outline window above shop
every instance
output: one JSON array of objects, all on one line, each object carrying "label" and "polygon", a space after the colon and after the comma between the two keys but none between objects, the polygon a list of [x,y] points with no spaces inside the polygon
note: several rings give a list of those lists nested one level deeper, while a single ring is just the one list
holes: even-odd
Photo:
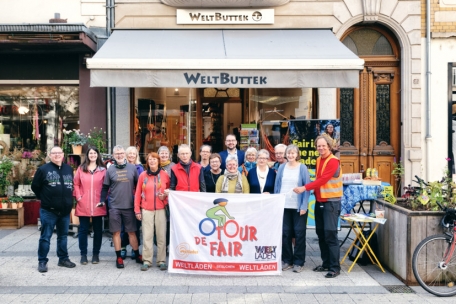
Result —
[{"label": "window above shop", "polygon": [[342,43],[354,53],[359,56],[378,55],[394,55],[391,45],[386,37],[379,32],[372,29],[360,29],[349,34],[342,42]]},{"label": "window above shop", "polygon": [[286,4],[290,2],[290,0],[234,0],[204,0],[206,1],[198,0],[188,0],[184,1],[180,0],[161,0],[162,3],[170,6],[177,7],[212,7],[210,8],[217,7],[253,7],[271,7],[280,6]]}]

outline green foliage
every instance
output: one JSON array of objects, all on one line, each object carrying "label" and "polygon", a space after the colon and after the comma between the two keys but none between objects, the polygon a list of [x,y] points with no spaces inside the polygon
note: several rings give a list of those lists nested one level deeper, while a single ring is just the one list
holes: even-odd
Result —
[{"label": "green foliage", "polygon": [[106,132],[103,131],[102,128],[98,129],[94,126],[93,130],[91,129],[88,134],[88,141],[89,145],[96,147],[100,153],[105,153],[107,152],[106,145],[107,140],[105,138]]},{"label": "green foliage", "polygon": [[24,202],[24,201],[23,197],[19,196],[10,196],[8,199],[9,202],[12,203],[19,203]]},{"label": "green foliage", "polygon": [[0,164],[0,192],[3,196],[6,192],[6,190],[9,185],[11,185],[12,174],[13,166],[14,166],[10,158],[6,157],[3,157]]}]

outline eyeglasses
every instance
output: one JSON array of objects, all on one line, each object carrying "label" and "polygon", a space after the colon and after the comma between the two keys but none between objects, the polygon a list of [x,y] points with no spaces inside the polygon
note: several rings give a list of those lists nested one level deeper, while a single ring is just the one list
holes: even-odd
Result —
[{"label": "eyeglasses", "polygon": [[284,155],[284,152],[275,152],[275,155]]},{"label": "eyeglasses", "polygon": [[64,153],[62,152],[52,152],[49,154],[54,155],[60,155]]},{"label": "eyeglasses", "polygon": [[114,153],[114,155],[118,156],[125,155],[125,152],[122,152],[118,153]]},{"label": "eyeglasses", "polygon": [[212,153],[209,151],[201,151],[201,153]]},{"label": "eyeglasses", "polygon": [[226,140],[226,142],[236,142],[236,140]]},{"label": "eyeglasses", "polygon": [[209,162],[212,164],[216,164],[221,162],[218,160],[213,160]]},{"label": "eyeglasses", "polygon": [[264,160],[262,161],[267,160],[268,160],[268,158],[262,157],[258,157],[257,160]]}]

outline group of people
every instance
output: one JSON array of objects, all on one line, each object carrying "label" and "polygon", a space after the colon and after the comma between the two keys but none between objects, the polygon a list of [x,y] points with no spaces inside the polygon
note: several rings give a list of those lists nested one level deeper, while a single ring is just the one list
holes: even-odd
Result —
[{"label": "group of people", "polygon": [[[271,164],[269,151],[250,148],[245,151],[236,149],[237,142],[235,136],[231,134],[226,137],[227,150],[212,154],[211,146],[203,145],[200,149],[200,163],[193,161],[190,146],[183,144],[178,147],[178,164],[171,162],[169,149],[163,146],[147,155],[144,169],[139,163],[138,151],[132,146],[125,151],[120,145],[113,148],[114,163],[106,169],[98,150],[89,146],[84,163],[78,168],[74,177],[70,167],[63,163],[63,153],[60,147],[54,147],[50,153],[51,162],[40,167],[34,177],[32,188],[41,202],[40,214],[42,227],[38,253],[39,260],[38,271],[47,272],[49,241],[55,226],[57,231],[57,253],[60,267],[75,267],[74,263],[69,260],[66,241],[73,194],[77,201],[76,214],[80,217],[79,244],[82,265],[87,264],[87,237],[91,219],[94,233],[92,263],[98,264],[102,232],[102,217],[109,213],[109,229],[113,236],[117,268],[123,268],[127,244],[132,246],[132,258],[142,265],[143,272],[152,266],[153,252],[153,240],[155,235],[157,247],[157,266],[162,270],[166,270],[166,242],[169,190],[180,191],[225,193],[286,194],[286,199],[283,220],[282,247],[282,270],[292,270],[299,273],[303,270],[306,256],[306,228],[310,191],[314,191],[316,199],[315,216],[316,228],[323,263],[312,270],[326,273],[325,277],[334,278],[340,274],[339,251],[337,228],[342,192],[342,178],[339,160],[331,153],[331,142],[324,136],[317,137],[315,144],[320,156],[317,160],[316,179],[310,182],[308,168],[300,162],[300,152],[298,146],[278,144],[275,148],[275,163]],[[139,252],[139,228],[142,224],[143,246],[142,256]],[[123,230],[126,237],[121,236]]]}]

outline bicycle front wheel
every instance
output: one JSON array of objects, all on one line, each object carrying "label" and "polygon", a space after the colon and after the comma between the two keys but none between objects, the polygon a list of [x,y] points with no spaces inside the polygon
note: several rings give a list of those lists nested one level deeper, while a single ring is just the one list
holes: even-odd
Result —
[{"label": "bicycle front wheel", "polygon": [[[442,234],[443,235],[435,235],[425,238],[416,248],[413,255],[412,266],[414,274],[419,284],[427,291],[437,296],[445,297],[448,296],[452,296],[456,294],[456,256],[452,250],[450,236]],[[451,258],[447,264],[444,261],[451,254]]]}]

